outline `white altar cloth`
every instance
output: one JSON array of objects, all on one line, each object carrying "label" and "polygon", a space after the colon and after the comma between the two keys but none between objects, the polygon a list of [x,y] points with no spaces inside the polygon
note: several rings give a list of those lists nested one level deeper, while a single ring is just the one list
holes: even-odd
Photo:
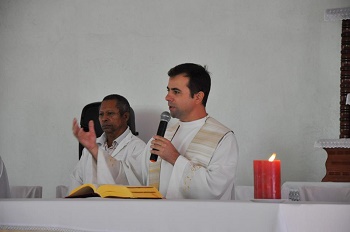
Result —
[{"label": "white altar cloth", "polygon": [[258,231],[262,232],[285,231],[291,232],[296,231],[329,231],[348,232],[350,227],[349,213],[350,209],[350,204],[336,203],[321,203],[291,202],[287,200],[281,200],[281,203],[273,203],[245,201],[212,201],[190,200],[167,200],[113,199],[87,198],[89,199],[54,199],[50,200],[40,199],[6,199],[0,200],[0,231],[5,230],[33,229],[51,231],[121,231],[125,232],[148,231],[154,232],[159,231],[199,231],[203,232],[208,231]]}]

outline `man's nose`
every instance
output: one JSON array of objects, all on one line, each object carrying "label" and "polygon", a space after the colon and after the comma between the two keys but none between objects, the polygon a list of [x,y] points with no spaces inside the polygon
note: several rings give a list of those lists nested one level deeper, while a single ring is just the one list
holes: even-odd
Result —
[{"label": "man's nose", "polygon": [[108,120],[108,116],[106,115],[102,115],[101,118],[102,121],[107,121]]},{"label": "man's nose", "polygon": [[171,101],[172,99],[172,98],[169,93],[165,96],[165,100],[167,101]]}]

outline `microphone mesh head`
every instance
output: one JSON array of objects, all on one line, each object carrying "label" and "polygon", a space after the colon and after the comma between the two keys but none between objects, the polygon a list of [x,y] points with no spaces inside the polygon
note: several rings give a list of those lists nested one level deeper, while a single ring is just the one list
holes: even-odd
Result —
[{"label": "microphone mesh head", "polygon": [[164,121],[169,122],[171,118],[170,113],[166,111],[165,111],[161,113],[161,121]]}]

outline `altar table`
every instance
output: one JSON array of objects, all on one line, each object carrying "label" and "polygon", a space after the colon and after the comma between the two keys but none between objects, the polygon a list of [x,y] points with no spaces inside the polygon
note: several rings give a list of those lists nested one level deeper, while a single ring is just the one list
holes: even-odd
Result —
[{"label": "altar table", "polygon": [[202,231],[218,232],[227,231],[258,231],[262,232],[283,231],[293,232],[308,231],[331,231],[346,232],[350,231],[350,222],[349,218],[350,204],[342,203],[292,202],[288,200],[280,200],[280,202],[230,201],[175,200],[157,199],[148,200],[144,199],[113,199],[88,198],[80,199],[0,199],[0,231],[34,231],[109,231],[121,231],[125,232],[148,231],[154,232],[159,231]]}]

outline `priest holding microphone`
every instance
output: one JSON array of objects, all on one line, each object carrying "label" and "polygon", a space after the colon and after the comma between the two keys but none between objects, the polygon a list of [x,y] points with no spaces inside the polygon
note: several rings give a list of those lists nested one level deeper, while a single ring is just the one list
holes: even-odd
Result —
[{"label": "priest holding microphone", "polygon": [[206,110],[206,105],[211,85],[211,79],[209,73],[206,68],[196,64],[190,63],[184,63],[173,68],[168,72],[169,78],[167,89],[168,93],[165,98],[168,103],[169,110],[172,117],[179,119],[179,122],[166,130],[164,137],[160,135],[155,135],[148,143],[144,153],[143,180],[145,184],[157,187],[164,197],[168,199],[210,199],[227,200],[234,199],[234,183],[238,157],[238,147],[234,132],[213,118],[209,116]]}]

